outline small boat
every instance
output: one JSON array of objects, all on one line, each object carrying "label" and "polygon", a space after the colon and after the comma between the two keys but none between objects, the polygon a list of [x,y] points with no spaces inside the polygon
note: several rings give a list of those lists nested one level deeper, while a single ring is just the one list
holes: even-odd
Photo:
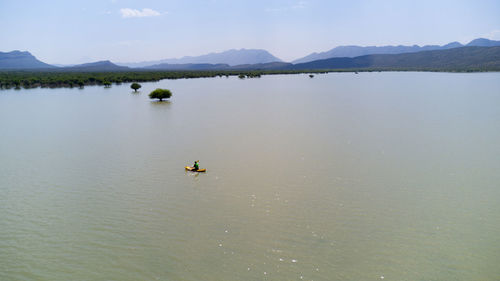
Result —
[{"label": "small boat", "polygon": [[194,167],[187,166],[186,165],[185,170],[195,172],[206,172],[206,169],[201,169],[195,170]]}]

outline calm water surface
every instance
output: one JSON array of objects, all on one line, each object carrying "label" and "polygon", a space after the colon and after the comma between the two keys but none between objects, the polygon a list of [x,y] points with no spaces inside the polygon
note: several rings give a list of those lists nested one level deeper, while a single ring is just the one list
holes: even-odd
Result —
[{"label": "calm water surface", "polygon": [[[0,280],[414,280],[498,280],[500,275],[500,92],[500,73],[464,74],[428,73],[338,73],[315,76],[312,80],[307,75],[267,76],[257,79],[222,78],[164,81],[143,84],[140,93],[134,94],[127,83],[109,88],[0,90]],[[156,87],[169,88],[175,93],[170,102],[158,103],[149,101],[147,94]],[[207,174],[186,173],[183,167],[199,159]]]}]

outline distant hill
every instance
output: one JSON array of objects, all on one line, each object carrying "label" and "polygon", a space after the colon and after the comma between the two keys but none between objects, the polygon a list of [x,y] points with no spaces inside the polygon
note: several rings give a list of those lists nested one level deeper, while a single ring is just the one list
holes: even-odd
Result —
[{"label": "distant hill", "polygon": [[0,52],[0,69],[9,70],[32,69],[51,69],[57,67],[42,62],[37,59],[30,53],[26,51],[22,52],[23,51],[17,51],[5,52]]},{"label": "distant hill", "polygon": [[112,71],[123,71],[130,70],[130,68],[114,64],[108,60],[104,60],[106,61],[101,61],[90,63],[81,64],[68,67],[59,68],[60,70],[69,71],[80,71],[84,72],[88,71],[90,72],[105,71],[103,72]]},{"label": "distant hill", "polygon": [[231,67],[230,70],[267,70],[284,69],[289,68],[293,65],[291,63],[281,62],[272,62],[268,63],[250,64],[237,65]]},{"label": "distant hill", "polygon": [[278,62],[269,62],[271,63],[246,64],[231,66],[227,64],[160,64],[142,68],[146,70],[191,70],[195,71],[218,70],[266,70],[283,69],[292,66],[292,63]]},{"label": "distant hill", "polygon": [[177,58],[154,61],[135,63],[118,63],[118,65],[133,67],[146,67],[161,64],[227,64],[231,66],[246,64],[253,64],[275,62],[280,62],[282,61],[265,50],[255,49],[243,49],[237,50],[234,49],[218,53],[214,53],[198,56],[187,56],[177,59]]},{"label": "distant hill", "polygon": [[474,70],[481,70],[500,71],[500,46],[494,47],[465,47],[442,50],[425,51],[413,53],[395,54],[369,55],[352,58],[345,57],[341,58],[333,58],[297,64],[293,65],[290,69],[297,70],[304,70],[308,69],[312,70],[333,69],[361,69],[365,68],[384,69],[425,70],[455,70],[459,71]]},{"label": "distant hill", "polygon": [[221,70],[228,69],[231,67],[227,64],[177,64],[173,64],[161,63],[163,64],[158,64],[150,66],[145,67],[142,69],[153,70]]},{"label": "distant hill", "polygon": [[487,47],[500,46],[500,41],[496,41],[483,38],[480,38],[473,40],[466,45],[467,46],[476,46]]},{"label": "distant hill", "polygon": [[[409,46],[405,46],[401,45],[397,46],[380,46],[382,47],[370,46],[365,47],[357,46],[340,46],[325,52],[319,53],[313,53],[305,57],[293,61],[294,64],[337,57],[355,57],[374,54],[394,54],[409,53],[434,50],[445,50],[453,48],[465,47],[460,42],[453,42],[442,46],[434,45],[428,45],[421,47],[417,45]],[[500,41],[496,41],[480,38],[472,41],[465,46],[499,46],[500,46]]]}]

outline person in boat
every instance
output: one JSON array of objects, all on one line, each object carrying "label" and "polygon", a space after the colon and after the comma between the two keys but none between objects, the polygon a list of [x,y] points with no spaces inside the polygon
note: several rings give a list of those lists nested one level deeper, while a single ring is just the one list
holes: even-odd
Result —
[{"label": "person in boat", "polygon": [[198,170],[199,170],[199,163],[198,165],[199,160],[197,160],[196,162],[195,160],[193,167],[195,171]]}]

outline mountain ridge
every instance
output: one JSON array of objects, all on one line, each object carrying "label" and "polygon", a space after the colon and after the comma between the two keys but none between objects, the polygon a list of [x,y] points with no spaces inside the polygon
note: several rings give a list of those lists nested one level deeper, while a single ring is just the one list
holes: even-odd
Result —
[{"label": "mountain ridge", "polygon": [[162,64],[227,64],[231,66],[245,64],[251,64],[275,62],[281,62],[282,60],[276,57],[267,51],[260,49],[246,49],[232,49],[221,52],[212,52],[204,55],[196,56],[185,56],[181,58],[174,58],[151,61],[147,61],[136,63],[118,63],[116,65],[134,67],[147,67]]},{"label": "mountain ridge", "polygon": [[305,70],[309,69],[314,70],[345,69],[390,69],[413,70],[439,70],[443,71],[450,70],[457,70],[464,71],[476,69],[500,71],[500,46],[487,47],[469,46],[464,47],[443,50],[434,50],[411,53],[391,54],[379,54],[360,56],[352,58],[346,57],[332,58],[303,63],[295,64],[289,69],[296,70]]},{"label": "mountain ridge", "polygon": [[160,63],[162,64],[157,64],[150,66],[143,67],[142,69],[149,70],[217,70],[228,69],[231,67],[227,64],[195,64],[191,63],[183,64],[176,64]]},{"label": "mountain ridge", "polygon": [[0,69],[11,70],[22,69],[26,68],[35,69],[47,69],[58,68],[54,66],[43,62],[39,60],[28,51],[23,51],[16,50],[9,52],[0,52]]},{"label": "mountain ridge", "polygon": [[104,61],[100,61],[69,66],[64,67],[60,68],[61,70],[76,71],[121,71],[130,70],[130,68],[128,67],[123,66],[119,66],[115,64],[108,60],[102,60]]},{"label": "mountain ridge", "polygon": [[301,58],[292,61],[293,64],[303,63],[318,60],[339,57],[351,57],[351,58],[365,55],[380,54],[392,54],[411,53],[423,51],[438,50],[443,50],[468,46],[482,46],[487,47],[496,46],[500,46],[500,41],[496,41],[483,38],[477,38],[465,45],[455,41],[441,46],[437,45],[425,45],[421,47],[418,45],[406,46],[402,45],[394,46],[390,45],[386,46],[357,46],[355,45],[339,46],[324,52],[317,53],[315,52]]},{"label": "mountain ridge", "polygon": [[360,56],[352,58],[346,57],[332,58],[303,63],[295,64],[281,62],[277,62],[257,64],[247,64],[232,66],[225,64],[162,64],[154,66],[156,70],[180,70],[203,71],[207,70],[226,71],[288,71],[347,70],[351,69],[362,70],[372,69],[385,70],[431,70],[444,71],[455,70],[460,71],[479,70],[500,71],[500,46],[489,47],[465,46],[466,47],[451,48],[440,50],[430,50],[411,53],[391,54],[377,54]]},{"label": "mountain ridge", "polygon": [[[180,71],[185,70],[202,71],[215,70],[272,70],[295,69],[302,67],[307,63],[312,63],[306,67],[318,67],[322,69],[325,65],[324,61],[332,58],[321,59],[293,64],[281,61],[274,61],[275,57],[265,50],[251,49],[244,49],[236,50],[232,49],[225,52],[208,54],[196,57],[186,57],[179,59],[172,59],[170,63],[161,63],[141,68],[131,68],[114,63],[108,60],[63,67],[59,67],[44,63],[27,51],[0,52],[0,70],[33,70],[94,72],[105,71],[118,71],[165,70]],[[430,45],[420,47],[416,45],[412,46],[393,46],[377,47],[343,46],[337,47],[331,50],[343,50],[345,56],[341,57],[336,62],[340,65],[328,65],[328,69],[334,69],[348,67],[355,67],[356,63],[361,63],[359,56],[349,57],[357,52],[365,52],[375,47],[378,52],[384,51],[384,54],[369,54],[373,55],[385,55],[412,54],[430,51],[443,51],[473,47],[488,48],[500,46],[500,42],[483,38],[476,38],[464,46],[458,42],[452,42],[442,46]],[[438,60],[444,65],[450,65],[450,62],[469,61],[464,58],[457,57],[444,52],[443,55],[451,61]],[[410,57],[379,57],[375,56],[379,63],[382,58],[392,60],[393,67],[408,67],[392,59],[396,58],[405,59]],[[217,61],[217,63],[177,63],[180,61],[201,59]],[[478,55],[472,59],[478,60],[481,56],[492,56],[492,63],[496,62],[496,54],[478,51]],[[232,64],[218,62],[218,60],[228,54],[233,58]],[[438,66],[423,55],[422,59],[426,60],[427,68]],[[254,55],[248,64],[248,53],[263,56],[256,60]],[[363,64],[359,67],[379,67]],[[477,62],[482,65],[488,62],[484,61]],[[246,58],[241,60],[241,55]],[[404,53],[399,53],[402,49]],[[413,50],[421,50],[416,52]],[[236,64],[236,62],[244,62]]]}]

